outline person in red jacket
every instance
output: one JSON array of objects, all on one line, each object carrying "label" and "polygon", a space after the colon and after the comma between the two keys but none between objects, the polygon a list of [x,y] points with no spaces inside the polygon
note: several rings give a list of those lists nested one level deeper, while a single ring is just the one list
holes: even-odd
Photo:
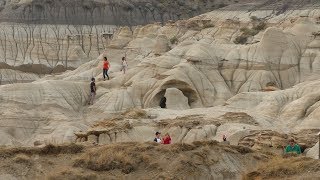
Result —
[{"label": "person in red jacket", "polygon": [[166,133],[162,140],[162,144],[171,144],[171,138],[169,134],[167,133]]},{"label": "person in red jacket", "polygon": [[108,75],[108,71],[110,67],[110,64],[107,58],[108,57],[104,57],[103,66],[103,75],[104,81],[107,76],[108,80],[110,79]]}]

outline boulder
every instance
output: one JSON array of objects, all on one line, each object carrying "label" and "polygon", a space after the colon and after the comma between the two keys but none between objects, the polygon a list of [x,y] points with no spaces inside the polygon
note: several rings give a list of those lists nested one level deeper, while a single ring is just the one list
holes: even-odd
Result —
[{"label": "boulder", "polygon": [[169,88],[165,90],[167,91],[166,92],[164,96],[166,97],[166,107],[169,109],[179,110],[190,109],[190,107],[188,103],[188,98],[184,96],[183,92],[181,90],[174,88]]}]

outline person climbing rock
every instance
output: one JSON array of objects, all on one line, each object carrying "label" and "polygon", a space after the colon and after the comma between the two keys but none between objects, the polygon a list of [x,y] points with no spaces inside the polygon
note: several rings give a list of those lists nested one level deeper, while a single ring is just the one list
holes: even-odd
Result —
[{"label": "person climbing rock", "polygon": [[127,62],[125,57],[122,57],[122,65],[121,72],[122,70],[125,75],[126,72],[128,67]]},{"label": "person climbing rock", "polygon": [[161,136],[160,138],[161,133],[159,132],[157,132],[155,133],[156,137],[154,138],[154,142],[161,143],[162,141]]},{"label": "person climbing rock", "polygon": [[91,92],[90,95],[90,99],[88,104],[91,105],[93,105],[94,99],[95,99],[96,91],[95,78],[93,78],[91,79],[90,88]]},{"label": "person climbing rock", "polygon": [[108,73],[109,67],[110,69],[110,64],[107,58],[108,57],[104,57],[103,66],[103,75],[104,81],[107,76],[108,80],[110,79]]},{"label": "person climbing rock", "polygon": [[285,152],[286,154],[290,153],[294,153],[301,154],[301,149],[299,145],[295,143],[295,140],[294,139],[290,139],[289,141],[289,145],[285,148]]},{"label": "person climbing rock", "polygon": [[169,134],[167,133],[166,133],[162,140],[162,144],[171,144],[171,138]]}]

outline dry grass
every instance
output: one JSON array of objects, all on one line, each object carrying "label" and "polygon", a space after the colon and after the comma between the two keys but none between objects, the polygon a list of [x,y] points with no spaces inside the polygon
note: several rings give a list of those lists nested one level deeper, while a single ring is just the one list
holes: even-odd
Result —
[{"label": "dry grass", "polygon": [[174,119],[168,119],[159,121],[158,124],[159,127],[181,127],[192,128],[197,126],[199,125],[210,124],[213,122],[209,122],[205,120],[203,116],[197,115],[189,115],[191,116],[178,117]]},{"label": "dry grass", "polygon": [[142,152],[154,148],[154,145],[150,144],[123,143],[123,144],[114,145],[110,145],[91,150],[83,154],[75,160],[74,165],[76,167],[80,167],[90,169],[96,171],[107,171],[114,170],[118,169],[127,174],[133,171],[137,167],[138,167],[141,162],[148,163],[148,159],[152,158]]},{"label": "dry grass", "polygon": [[186,144],[178,143],[170,145],[163,146],[156,143],[125,143],[114,145],[110,145],[91,150],[85,153],[75,160],[74,167],[80,167],[85,168],[96,171],[100,171],[121,170],[123,173],[128,174],[134,171],[138,168],[151,169],[159,165],[157,161],[159,157],[155,158],[155,154],[162,155],[166,155],[175,156],[183,152],[188,152],[197,149],[197,147],[216,144],[216,142],[199,142],[192,144]]},{"label": "dry grass", "polygon": [[[252,153],[253,152],[250,148],[233,146],[222,146],[216,141],[198,141],[191,144],[179,143],[164,146],[156,143],[129,143],[113,144],[93,149],[82,154],[82,155],[75,159],[73,166],[100,172],[103,171],[110,171],[117,170],[123,173],[128,174],[141,170],[149,171],[169,168],[165,166],[161,166],[166,159],[175,165],[171,165],[175,172],[191,173],[190,176],[200,172],[197,166],[197,163],[202,164],[211,165],[218,162],[218,158],[208,158],[212,152],[212,151],[236,154],[240,156],[244,154]],[[224,150],[224,149],[227,147],[236,149],[232,152]],[[200,160],[194,162],[193,156],[197,156]]]},{"label": "dry grass", "polygon": [[132,108],[134,109],[130,109],[126,111],[123,113],[121,114],[125,117],[124,118],[132,119],[136,119],[147,118],[147,114],[145,110],[136,108]]},{"label": "dry grass", "polygon": [[84,148],[84,146],[77,144],[73,144],[55,145],[49,144],[44,147],[40,148],[35,147],[29,148],[25,147],[13,148],[1,148],[0,151],[0,157],[10,157],[14,156],[18,154],[32,155],[33,154],[47,155],[54,154],[74,154],[82,152],[82,151]]},{"label": "dry grass", "polygon": [[258,124],[254,119],[253,117],[244,112],[228,112],[218,118],[219,119],[223,122],[226,123],[242,123],[254,125],[258,125]]},{"label": "dry grass", "polygon": [[30,157],[25,154],[18,154],[14,157],[13,161],[14,159],[14,162],[24,164],[32,164],[32,161]]},{"label": "dry grass", "polygon": [[60,180],[64,179],[73,180],[93,180],[98,179],[96,174],[91,173],[74,169],[73,169],[69,167],[61,167],[59,168],[54,170],[50,173],[49,173],[45,179],[48,180]]},{"label": "dry grass", "polygon": [[[37,148],[42,150],[23,150],[17,151],[9,157],[0,158],[2,161],[3,172],[10,174],[16,174],[19,172],[28,179],[37,179],[37,178],[54,180],[57,179],[117,179],[125,177],[129,177],[133,179],[159,179],[163,178],[168,179],[186,179],[187,176],[193,179],[204,179],[208,178],[213,174],[222,175],[231,179],[235,178],[238,173],[233,173],[232,167],[228,168],[232,160],[241,165],[251,169],[256,161],[265,161],[265,156],[261,153],[252,152],[252,149],[235,146],[222,145],[216,141],[198,141],[190,144],[181,143],[177,143],[169,145],[163,145],[151,142],[147,143],[138,143],[136,142],[111,144],[102,146],[90,146],[85,148],[81,153],[75,154],[54,154],[65,152],[76,152],[68,148],[65,150],[59,150],[59,148],[53,146],[49,146],[45,149]],[[36,158],[31,158],[30,153],[41,154]],[[222,165],[226,167],[222,169],[215,168]],[[40,172],[37,165],[42,167]],[[230,158],[230,162],[225,160]],[[4,152],[2,148],[0,153]],[[27,171],[24,170],[28,167]],[[27,153],[21,153],[22,151]]]},{"label": "dry grass", "polygon": [[315,173],[320,171],[320,161],[305,157],[290,157],[288,158],[276,157],[269,161],[269,162],[261,164],[258,168],[258,170],[256,171],[251,172],[244,176],[244,179],[250,180],[253,179],[263,179],[282,178],[286,178],[293,177],[293,176],[308,172],[309,173]]}]

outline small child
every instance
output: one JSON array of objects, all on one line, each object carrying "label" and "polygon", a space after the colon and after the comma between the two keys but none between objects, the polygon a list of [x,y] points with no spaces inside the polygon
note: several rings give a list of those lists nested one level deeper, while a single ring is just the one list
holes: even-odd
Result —
[{"label": "small child", "polygon": [[124,75],[126,73],[128,66],[126,60],[126,58],[124,57],[122,57],[122,66],[121,71],[123,71]]}]

